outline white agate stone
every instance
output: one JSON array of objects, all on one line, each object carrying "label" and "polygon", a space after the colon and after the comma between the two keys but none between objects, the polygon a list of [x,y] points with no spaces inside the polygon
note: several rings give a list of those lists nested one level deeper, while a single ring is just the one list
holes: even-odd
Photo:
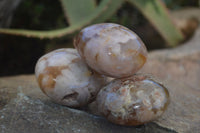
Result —
[{"label": "white agate stone", "polygon": [[161,84],[153,79],[152,76],[148,75],[139,74],[131,77],[119,79],[112,80],[111,82],[101,89],[97,96],[96,100],[98,111],[110,121],[117,124],[124,125],[134,126],[143,124],[154,120],[158,118],[164,113],[168,106],[169,102],[169,93],[167,89]]},{"label": "white agate stone", "polygon": [[85,105],[92,101],[96,96],[100,89],[104,84],[105,80],[104,76],[99,75],[91,71],[83,61],[75,49],[59,49],[54,51],[53,51],[41,57],[38,61],[36,65],[35,72],[36,77],[40,87],[43,92],[57,103],[71,107],[80,107]]},{"label": "white agate stone", "polygon": [[99,73],[102,74],[112,77],[116,78],[120,78],[127,77],[132,75],[136,72],[145,64],[147,57],[147,52],[146,48],[144,44],[141,40],[135,33],[123,26],[117,24],[109,23],[101,23],[103,24],[98,24],[90,26],[85,28],[78,34],[74,40],[74,45],[75,47],[78,51],[81,56],[90,67]]}]

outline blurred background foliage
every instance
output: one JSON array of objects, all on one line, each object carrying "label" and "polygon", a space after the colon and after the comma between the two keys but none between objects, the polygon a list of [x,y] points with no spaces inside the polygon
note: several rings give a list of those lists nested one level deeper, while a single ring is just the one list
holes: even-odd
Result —
[{"label": "blurred background foliage", "polygon": [[200,4],[198,0],[164,0],[162,1],[166,4],[169,9],[174,10],[180,9],[184,7],[199,7],[199,3]]},{"label": "blurred background foliage", "polygon": [[67,25],[68,26],[67,22],[65,21],[65,17],[64,17],[60,2],[57,0],[23,0],[16,10],[14,16],[12,23],[11,28],[30,29],[39,30],[50,30],[56,28],[62,28],[66,26]]},{"label": "blurred background foliage", "polygon": [[[35,64],[38,58],[47,52],[57,48],[64,47],[73,47],[72,43],[74,34],[66,36],[62,36],[58,38],[48,39],[29,38],[20,36],[13,36],[1,34],[0,37],[0,43],[1,47],[0,52],[0,61],[6,64],[0,68],[0,76],[11,75],[26,73],[33,73]],[[14,16],[11,23],[10,28],[20,29],[39,30],[47,30],[62,29],[71,25],[70,21],[66,20],[67,15],[63,11],[63,5],[61,5],[62,0],[58,1],[59,0],[23,0],[14,12]],[[135,7],[131,4],[127,2],[120,3],[120,7],[113,15],[112,15],[107,18],[106,17],[104,22],[108,22],[117,23],[125,26],[131,29],[135,32],[140,36],[147,46],[148,50],[158,49],[168,47],[166,40],[164,40],[160,33],[158,33],[149,21],[139,9]],[[170,10],[176,10],[181,9],[185,7],[199,7],[199,0],[175,0],[162,0]],[[103,1],[97,0],[96,6]],[[99,17],[104,17],[105,13]],[[71,22],[74,23],[73,19]]]}]

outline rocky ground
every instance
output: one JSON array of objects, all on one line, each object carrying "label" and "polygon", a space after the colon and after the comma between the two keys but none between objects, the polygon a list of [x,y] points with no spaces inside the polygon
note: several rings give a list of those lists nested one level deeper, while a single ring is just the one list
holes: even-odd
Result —
[{"label": "rocky ground", "polygon": [[[34,75],[24,75],[12,77],[0,77],[0,132],[3,133],[73,133],[144,133],[169,133],[173,132],[186,133],[200,133],[200,28],[198,28],[194,36],[187,42],[176,48],[150,52],[148,61],[144,67],[140,72],[151,73],[157,77],[169,90],[171,99],[171,102],[167,110],[162,117],[155,121],[138,127],[129,127],[116,125],[109,122],[103,118],[86,112],[81,110],[73,109],[58,105],[54,103],[40,91],[35,79]],[[96,106],[91,106],[90,108],[94,114],[95,109],[91,109],[91,108]]]}]

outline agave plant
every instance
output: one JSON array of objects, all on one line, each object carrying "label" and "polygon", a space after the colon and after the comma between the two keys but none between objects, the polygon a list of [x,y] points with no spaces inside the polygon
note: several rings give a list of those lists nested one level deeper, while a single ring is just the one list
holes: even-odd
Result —
[{"label": "agave plant", "polygon": [[[67,22],[68,20],[69,26],[65,28],[45,31],[30,30],[20,29],[0,29],[0,33],[2,34],[6,34],[22,36],[28,37],[39,38],[41,39],[46,38],[50,39],[53,38],[57,38],[70,35],[75,33],[84,27],[91,24],[97,23],[104,22],[110,17],[118,10],[125,0],[102,0],[97,5],[96,0],[60,0]],[[170,46],[174,46],[184,39],[183,35],[182,34],[172,21],[169,14],[167,9],[161,0],[126,0],[127,1],[131,4],[139,9],[144,16],[148,19]]]}]

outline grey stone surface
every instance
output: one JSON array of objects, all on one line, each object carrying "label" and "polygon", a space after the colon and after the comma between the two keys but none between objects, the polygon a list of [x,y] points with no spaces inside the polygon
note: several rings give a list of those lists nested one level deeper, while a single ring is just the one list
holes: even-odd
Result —
[{"label": "grey stone surface", "polygon": [[200,132],[200,27],[196,32],[193,38],[188,42],[174,49],[169,49],[151,52],[147,63],[141,72],[151,73],[161,80],[165,86],[169,89],[171,98],[171,102],[166,112],[161,119],[154,122],[163,127],[179,132],[183,132],[187,133],[189,132],[196,133]]},{"label": "grey stone surface", "polygon": [[[138,133],[168,133],[172,132],[189,133],[198,133],[200,130],[200,57],[200,27],[191,40],[176,48],[172,49],[168,49],[150,52],[148,62],[140,72],[151,73],[156,76],[158,80],[162,81],[163,83],[169,90],[171,98],[171,102],[167,110],[162,117],[155,121],[138,127],[129,127],[116,125],[109,122],[102,117],[93,115],[81,110],[68,108],[51,102],[40,90],[33,75],[26,75],[11,77],[4,77],[0,78],[0,132],[3,133],[73,133]],[[95,114],[95,106],[90,106],[94,108],[90,111]]]},{"label": "grey stone surface", "polygon": [[137,133],[153,132],[152,133],[162,132],[164,133],[173,132],[173,131],[163,128],[154,123],[149,123],[145,125],[137,127],[129,127],[116,125],[109,122],[100,116],[96,116],[80,110],[76,109],[72,109],[56,104],[52,102],[41,92],[36,83],[34,76],[23,75],[23,76],[10,77],[0,78],[0,101],[1,105],[0,114],[0,132],[3,133],[128,133],[132,132]]}]

